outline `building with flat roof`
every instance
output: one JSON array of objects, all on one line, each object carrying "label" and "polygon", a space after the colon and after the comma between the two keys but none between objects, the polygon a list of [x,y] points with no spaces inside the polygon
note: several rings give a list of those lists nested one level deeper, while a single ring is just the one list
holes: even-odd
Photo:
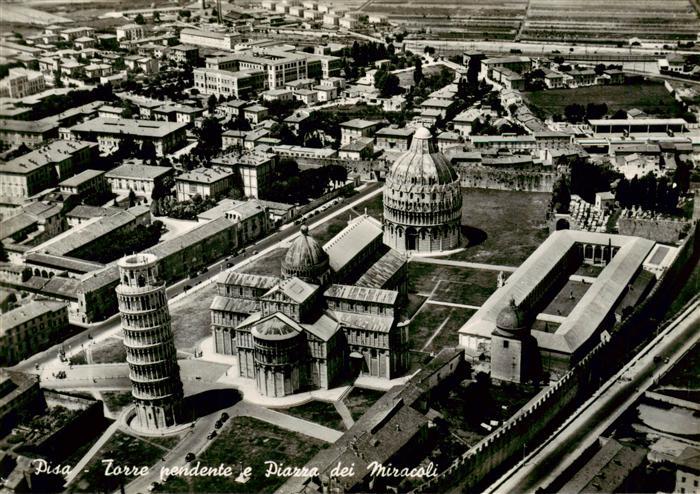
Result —
[{"label": "building with flat roof", "polygon": [[390,126],[378,130],[375,134],[375,148],[380,150],[391,151],[398,151],[403,152],[409,149],[413,134],[416,130],[409,128],[398,128]]},{"label": "building with flat roof", "polygon": [[229,51],[233,51],[237,36],[231,34],[191,28],[185,28],[180,31],[179,40],[181,44],[200,46],[201,47]]},{"label": "building with flat roof", "polygon": [[163,156],[182,147],[186,143],[185,123],[144,120],[137,120],[118,118],[98,118],[70,127],[70,133],[74,138],[97,142],[101,153],[111,153],[117,150],[121,141],[127,137],[133,140],[139,146],[148,141],[152,142],[158,156]]},{"label": "building with flat roof", "polygon": [[44,91],[45,87],[45,80],[43,74],[40,72],[29,70],[22,68],[10,68],[7,76],[0,81],[0,97],[4,97],[18,99]]},{"label": "building with flat roof", "polygon": [[51,139],[58,137],[58,123],[52,119],[48,118],[34,121],[26,120],[0,120],[0,141],[9,146],[19,146],[23,144],[28,147],[33,148]]},{"label": "building with flat roof", "polygon": [[669,135],[670,133],[677,134],[688,133],[688,124],[683,118],[666,118],[662,119],[654,118],[629,118],[627,119],[592,119],[588,121],[593,131],[594,135],[598,137],[608,135],[643,135],[654,134]]},{"label": "building with flat roof", "polygon": [[[578,361],[598,342],[602,331],[610,329],[621,316],[623,310],[637,303],[647,292],[654,277],[643,270],[643,264],[654,247],[654,242],[636,237],[571,230],[560,230],[551,234],[459,330],[459,344],[472,354],[494,353],[492,335],[497,328],[497,320],[503,309],[513,302],[524,314],[525,321],[537,343],[538,350],[545,365],[569,367]],[[583,264],[597,265],[604,268],[568,313],[548,314],[555,309],[548,308],[568,281],[570,276]],[[533,327],[537,320],[545,321]]]},{"label": "building with flat roof", "polygon": [[194,87],[199,90],[202,94],[212,94],[218,96],[222,95],[227,97],[234,96],[237,98],[246,98],[264,89],[266,78],[265,72],[258,70],[242,70],[236,71],[222,70],[210,68],[197,68],[193,70],[194,78]]},{"label": "building with flat roof", "polygon": [[0,366],[11,366],[65,339],[68,335],[68,312],[66,303],[52,300],[34,300],[4,314],[0,315]]},{"label": "building with flat roof", "polygon": [[253,198],[264,198],[271,184],[272,175],[277,163],[277,158],[275,154],[257,151],[256,152],[244,154],[233,153],[212,159],[212,164],[228,169],[238,174],[243,188],[243,193],[246,197]]},{"label": "building with flat roof", "polygon": [[58,184],[60,191],[69,194],[74,194],[82,200],[103,196],[109,189],[108,183],[105,178],[105,172],[101,170],[93,170],[89,169],[63,181]]},{"label": "building with flat roof", "polygon": [[112,192],[116,194],[127,194],[132,190],[138,195],[145,197],[147,202],[150,202],[153,191],[156,186],[163,183],[164,178],[174,175],[173,169],[169,167],[163,167],[133,163],[126,163],[111,170],[104,175]]},{"label": "building with flat roof", "polygon": [[227,193],[233,186],[235,173],[232,170],[220,167],[213,167],[209,168],[201,167],[179,175],[175,181],[177,201],[187,201],[198,195],[202,198],[207,198],[211,197],[216,199]]},{"label": "building with flat roof", "polygon": [[381,121],[372,121],[361,119],[354,119],[340,123],[341,133],[341,145],[346,145],[359,138],[364,137],[372,137],[379,127],[380,127],[386,124]]}]

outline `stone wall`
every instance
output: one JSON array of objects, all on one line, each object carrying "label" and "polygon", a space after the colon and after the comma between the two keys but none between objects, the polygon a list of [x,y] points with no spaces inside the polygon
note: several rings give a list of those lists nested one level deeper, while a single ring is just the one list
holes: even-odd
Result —
[{"label": "stone wall", "polygon": [[685,238],[692,225],[687,221],[670,219],[649,219],[627,218],[619,218],[618,223],[619,233],[623,235],[637,236],[664,243],[674,244]]},{"label": "stone wall", "polygon": [[700,231],[695,224],[680,248],[676,259],[652,290],[649,296],[624,320],[613,329],[610,340],[601,342],[558,381],[548,389],[544,390],[496,430],[454,461],[451,466],[417,488],[413,492],[439,492],[458,486],[461,492],[479,491],[489,482],[494,480],[564,420],[575,407],[589,397],[599,386],[613,375],[654,335],[660,319],[686,279],[692,265],[697,262],[700,255],[698,244]]},{"label": "stone wall", "polygon": [[462,187],[466,187],[533,192],[552,192],[553,186],[559,174],[555,171],[547,171],[535,169],[494,168],[481,165],[460,165],[458,169]]}]

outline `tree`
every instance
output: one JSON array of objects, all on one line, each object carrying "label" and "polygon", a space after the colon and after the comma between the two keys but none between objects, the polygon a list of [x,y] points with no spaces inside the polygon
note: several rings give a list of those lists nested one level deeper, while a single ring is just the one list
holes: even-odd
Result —
[{"label": "tree", "polygon": [[160,12],[156,11],[153,14],[153,19],[154,23],[159,23],[161,19],[160,16]]},{"label": "tree", "polygon": [[431,55],[435,54],[435,48],[431,46],[425,46],[424,49],[424,53],[427,54]]},{"label": "tree", "polygon": [[9,257],[5,248],[1,241],[0,243],[0,261],[5,262],[9,261]]},{"label": "tree", "polygon": [[198,130],[199,144],[197,147],[203,152],[205,156],[210,156],[220,149],[222,144],[222,131],[221,126],[216,118],[205,118],[202,122],[201,126]]},{"label": "tree", "polygon": [[417,86],[421,81],[423,79],[422,62],[420,58],[416,58],[415,67],[413,75],[414,84]]},{"label": "tree", "polygon": [[141,145],[139,156],[141,159],[149,161],[154,161],[156,157],[156,149],[154,143],[150,140],[144,140]]},{"label": "tree", "polygon": [[600,63],[602,64],[597,64],[594,68],[596,75],[601,76],[605,72],[606,68],[605,64]]},{"label": "tree", "polygon": [[581,122],[584,118],[586,114],[586,109],[580,104],[575,103],[569,105],[565,107],[564,113],[565,117],[569,122],[573,123],[577,123]]},{"label": "tree", "polygon": [[129,208],[134,207],[136,204],[136,196],[135,192],[131,189],[130,189],[128,197],[128,202]]},{"label": "tree", "polygon": [[143,25],[146,23],[146,22],[142,14],[139,13],[135,18],[134,20],[136,24]]},{"label": "tree", "polygon": [[375,74],[374,78],[375,86],[379,91],[381,97],[390,97],[401,93],[399,77],[394,74],[388,72],[384,69],[380,69]]},{"label": "tree", "polygon": [[557,213],[568,213],[571,199],[571,195],[566,177],[561,176],[555,184],[553,188],[551,204],[551,208]]},{"label": "tree", "polygon": [[207,101],[207,106],[210,113],[213,113],[215,108],[217,104],[217,100],[216,96],[212,94],[213,95],[210,95]]}]

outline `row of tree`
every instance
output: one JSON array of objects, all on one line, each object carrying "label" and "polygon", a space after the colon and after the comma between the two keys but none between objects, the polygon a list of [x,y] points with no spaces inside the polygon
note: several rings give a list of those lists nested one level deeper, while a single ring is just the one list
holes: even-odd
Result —
[{"label": "row of tree", "polygon": [[109,263],[127,254],[141,251],[157,244],[160,238],[163,228],[163,223],[157,220],[147,226],[139,225],[132,229],[103,237],[90,244],[90,248],[85,251],[80,253],[80,257],[84,259],[104,263]]},{"label": "row of tree", "polygon": [[667,176],[657,177],[651,172],[639,178],[636,176],[629,180],[625,178],[621,178],[617,186],[616,195],[616,201],[623,207],[630,208],[634,206],[640,207],[645,210],[666,214],[675,214],[677,213],[680,190]]},{"label": "row of tree", "polygon": [[329,189],[329,185],[344,183],[347,179],[347,171],[345,167],[338,165],[331,165],[299,171],[298,165],[294,160],[283,159],[278,166],[273,179],[275,186],[271,188],[266,198],[272,201],[281,202],[289,204],[303,204],[322,195]]}]

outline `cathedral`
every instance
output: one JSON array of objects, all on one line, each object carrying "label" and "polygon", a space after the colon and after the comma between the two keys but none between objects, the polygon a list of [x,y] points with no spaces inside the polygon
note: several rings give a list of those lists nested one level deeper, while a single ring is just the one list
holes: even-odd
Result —
[{"label": "cathedral", "polygon": [[384,210],[384,243],[397,251],[407,253],[426,253],[446,251],[458,248],[460,244],[460,237],[462,198],[459,177],[447,158],[440,152],[436,150],[429,130],[421,126],[415,133],[409,150],[399,157],[393,165],[386,179],[383,198]]},{"label": "cathedral", "polygon": [[280,275],[268,276],[232,270],[222,273],[217,281],[217,293],[211,305],[212,329],[216,353],[236,356],[238,376],[254,380],[258,391],[264,396],[279,397],[314,389],[331,388],[362,374],[390,380],[399,376],[408,368],[408,324],[399,322],[399,313],[406,296],[406,259],[404,255],[383,245],[381,222],[364,214],[351,221],[348,226],[322,247],[311,235],[306,226],[302,226],[300,234],[290,245],[283,260]]}]

